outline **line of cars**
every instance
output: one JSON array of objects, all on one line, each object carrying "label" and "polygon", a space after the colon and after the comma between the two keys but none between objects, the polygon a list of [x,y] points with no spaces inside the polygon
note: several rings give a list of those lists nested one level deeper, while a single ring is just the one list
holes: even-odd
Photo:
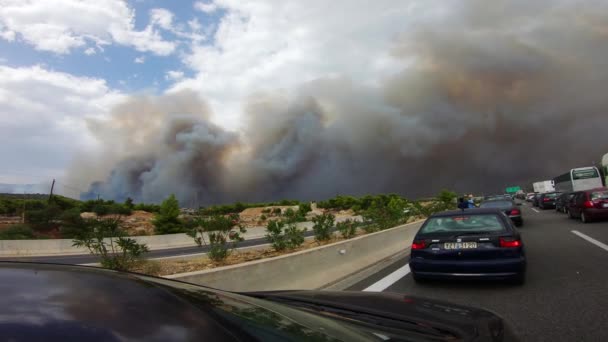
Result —
[{"label": "line of cars", "polygon": [[579,219],[584,223],[602,219],[608,219],[608,188],[604,187],[600,187],[586,190],[569,192],[554,192],[538,194],[533,194],[526,199],[532,203],[532,205],[542,210],[555,208],[556,212],[567,214],[570,219]]}]

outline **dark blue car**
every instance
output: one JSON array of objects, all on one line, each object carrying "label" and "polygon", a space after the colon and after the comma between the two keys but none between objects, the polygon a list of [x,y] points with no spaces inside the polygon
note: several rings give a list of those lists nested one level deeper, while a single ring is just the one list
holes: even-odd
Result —
[{"label": "dark blue car", "polygon": [[525,280],[526,260],[523,242],[518,231],[512,224],[510,219],[498,209],[489,208],[487,209],[469,209],[443,212],[434,214],[426,220],[416,235],[411,247],[411,253],[410,268],[415,281],[427,278],[481,278],[508,279],[521,285]]}]

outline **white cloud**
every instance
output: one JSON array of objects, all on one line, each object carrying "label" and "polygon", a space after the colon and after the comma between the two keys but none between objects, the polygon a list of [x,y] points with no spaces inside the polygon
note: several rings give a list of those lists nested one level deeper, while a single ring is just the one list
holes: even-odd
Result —
[{"label": "white cloud", "polygon": [[65,0],[33,0],[29,1],[13,0],[0,0],[0,38],[10,41],[19,39],[33,46],[37,49],[62,54],[69,53],[72,49],[93,43],[99,46],[114,43],[133,47],[140,52],[151,52],[158,55],[169,55],[176,49],[176,43],[163,39],[158,28],[166,30],[171,26],[173,16],[171,12],[163,9],[155,9],[150,12],[150,23],[141,31],[135,30],[134,23],[135,11],[128,6],[127,2],[119,0],[91,1]]},{"label": "white cloud", "polygon": [[124,95],[109,88],[103,80],[93,78],[79,77],[46,69],[40,66],[17,68],[0,66],[0,131],[0,153],[3,157],[3,165],[2,172],[13,170],[29,170],[37,177],[59,177],[78,148],[90,149],[96,146],[94,140],[90,137],[85,125],[85,118],[104,118],[110,108],[124,99]]},{"label": "white cloud", "polygon": [[85,49],[84,53],[87,55],[94,55],[96,52],[94,48],[90,47],[86,49]]},{"label": "white cloud", "polygon": [[145,56],[139,56],[134,59],[134,63],[141,64],[145,63]]},{"label": "white cloud", "polygon": [[172,80],[174,81],[182,79],[184,77],[184,73],[181,71],[175,71],[171,70],[166,72],[165,77],[166,80]]},{"label": "white cloud", "polygon": [[208,14],[212,13],[216,11],[218,7],[215,3],[211,2],[206,2],[198,1],[193,4],[195,9]]},{"label": "white cloud", "polygon": [[166,30],[172,30],[173,13],[165,9],[159,8],[154,9],[150,10],[150,22],[157,25],[162,28]]},{"label": "white cloud", "polygon": [[304,82],[320,77],[344,76],[361,83],[374,85],[380,79],[402,69],[402,62],[395,60],[389,52],[397,34],[403,32],[415,15],[425,15],[424,11],[414,13],[412,2],[384,0],[371,2],[365,1],[337,0],[331,2],[331,7],[326,0],[301,1],[297,0],[284,1],[264,0],[255,1],[219,0],[215,3],[226,11],[219,24],[214,38],[215,45],[194,44],[191,54],[185,56],[184,63],[197,72],[193,79],[185,78],[174,86],[175,90],[186,88],[197,90],[210,101],[216,114],[215,121],[235,128],[241,122],[239,113],[244,99],[255,91],[282,89],[292,90]]}]

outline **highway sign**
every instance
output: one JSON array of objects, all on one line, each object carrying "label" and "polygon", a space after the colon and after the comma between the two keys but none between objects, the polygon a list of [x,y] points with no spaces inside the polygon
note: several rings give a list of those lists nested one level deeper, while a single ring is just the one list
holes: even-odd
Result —
[{"label": "highway sign", "polygon": [[511,187],[507,187],[506,189],[506,193],[515,193],[521,190],[520,186],[513,186]]}]

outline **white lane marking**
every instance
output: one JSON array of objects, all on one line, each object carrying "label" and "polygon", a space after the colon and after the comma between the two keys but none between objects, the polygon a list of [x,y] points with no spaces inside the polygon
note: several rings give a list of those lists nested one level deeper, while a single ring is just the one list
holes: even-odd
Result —
[{"label": "white lane marking", "polygon": [[408,264],[407,264],[383,278],[377,282],[364,289],[363,291],[370,292],[381,292],[389,287],[405,276],[410,273],[410,269]]},{"label": "white lane marking", "polygon": [[534,208],[530,208],[537,213],[538,213],[540,212],[536,209]]},{"label": "white lane marking", "polygon": [[607,251],[608,251],[608,245],[605,244],[586,235],[578,231],[574,230],[571,231],[571,232],[576,235],[589,242]]}]

